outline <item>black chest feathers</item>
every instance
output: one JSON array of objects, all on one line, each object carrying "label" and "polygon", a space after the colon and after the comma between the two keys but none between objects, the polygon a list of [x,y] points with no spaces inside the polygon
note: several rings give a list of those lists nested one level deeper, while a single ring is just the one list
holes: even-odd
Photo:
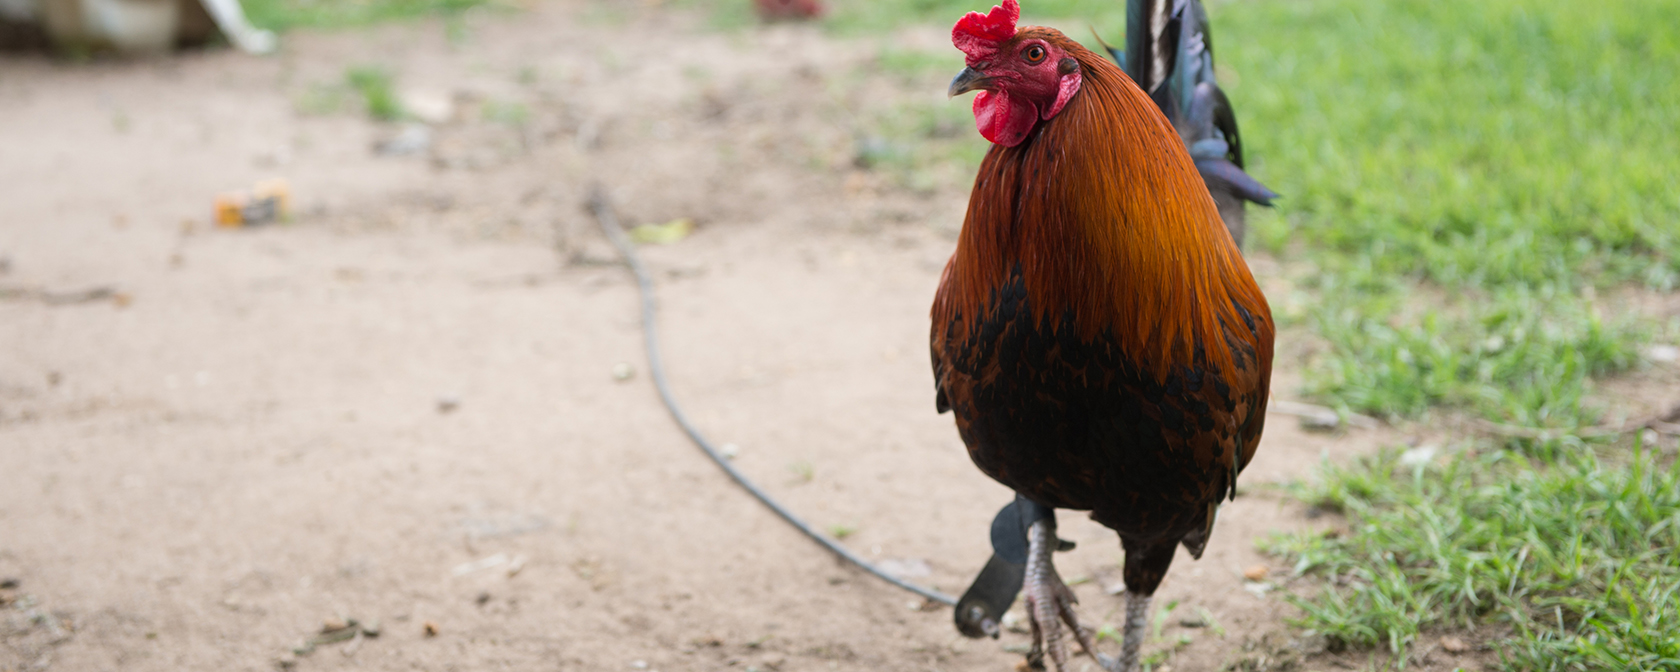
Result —
[{"label": "black chest feathers", "polygon": [[944,333],[943,351],[935,353],[942,405],[953,411],[972,459],[983,472],[1036,502],[1053,507],[1093,511],[1094,519],[1137,541],[1176,539],[1204,524],[1212,506],[1230,492],[1241,469],[1244,446],[1257,441],[1265,391],[1264,382],[1256,384],[1254,347],[1231,337],[1219,346],[1232,348],[1237,371],[1222,371],[1206,362],[1199,344],[1194,365],[1175,367],[1163,381],[1155,379],[1148,360],[1121,350],[1107,334],[1081,340],[1069,314],[1038,320],[1018,277],[991,293],[987,308],[960,333]]}]

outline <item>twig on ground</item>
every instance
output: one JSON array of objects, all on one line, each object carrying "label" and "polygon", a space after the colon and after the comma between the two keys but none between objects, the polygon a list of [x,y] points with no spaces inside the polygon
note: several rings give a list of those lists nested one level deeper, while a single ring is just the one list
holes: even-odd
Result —
[{"label": "twig on ground", "polygon": [[1540,440],[1546,440],[1568,436],[1583,438],[1605,438],[1650,429],[1663,434],[1680,435],[1680,404],[1676,403],[1666,411],[1641,420],[1626,422],[1619,425],[1604,425],[1581,428],[1542,428],[1524,427],[1478,419],[1477,424],[1486,431],[1502,436]]},{"label": "twig on ground", "polygon": [[1272,399],[1268,407],[1269,411],[1301,418],[1303,424],[1312,429],[1333,430],[1345,425],[1369,429],[1379,426],[1380,422],[1375,418],[1351,412],[1344,414],[1332,408],[1299,402],[1277,399]]},{"label": "twig on ground", "polygon": [[56,291],[33,287],[0,287],[0,299],[25,300],[37,300],[45,304],[54,306],[78,304],[106,300],[122,301],[124,296],[113,287],[103,285],[80,290]]}]

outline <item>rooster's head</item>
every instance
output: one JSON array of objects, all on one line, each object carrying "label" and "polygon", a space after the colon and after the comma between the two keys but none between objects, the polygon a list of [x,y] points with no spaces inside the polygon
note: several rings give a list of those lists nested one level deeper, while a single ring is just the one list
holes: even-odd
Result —
[{"label": "rooster's head", "polygon": [[954,26],[952,33],[953,44],[965,54],[967,66],[951,83],[948,93],[953,96],[972,90],[981,90],[974,100],[973,109],[979,132],[990,141],[1010,148],[1024,141],[1039,121],[1053,118],[1080,88],[1081,72],[1077,61],[1064,49],[1044,38],[1061,35],[1049,29],[1016,30],[1020,10],[1017,0],[1004,0],[986,15],[971,11]]}]

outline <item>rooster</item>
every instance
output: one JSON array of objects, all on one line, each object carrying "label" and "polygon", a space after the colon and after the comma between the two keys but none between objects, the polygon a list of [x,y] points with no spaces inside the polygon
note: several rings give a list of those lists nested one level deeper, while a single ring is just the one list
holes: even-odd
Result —
[{"label": "rooster", "polygon": [[[1050,27],[1017,27],[1019,3],[1007,0],[984,15],[972,11],[956,24],[951,37],[968,65],[950,84],[950,96],[978,90],[973,106],[978,131],[993,144],[980,166],[957,247],[943,273],[932,309],[931,350],[938,411],[952,411],[971,458],[982,471],[1018,493],[993,522],[994,557],[956,607],[957,628],[969,636],[997,635],[997,621],[1023,583],[1034,639],[1028,662],[1039,667],[1047,654],[1060,670],[1067,661],[1062,622],[1083,648],[1109,670],[1134,670],[1148,619],[1149,603],[1181,544],[1198,558],[1211,534],[1219,502],[1236,492],[1236,478],[1258,447],[1268,400],[1274,329],[1269,307],[1225,226],[1186,146],[1152,99],[1121,69]],[[1121,536],[1128,601],[1119,659],[1100,655],[1073,611],[1074,596],[1054,571],[1052,552],[1069,545],[1055,537],[1057,508],[1083,510]]]},{"label": "rooster", "polygon": [[1177,129],[1219,209],[1220,216],[1240,248],[1245,234],[1245,201],[1268,206],[1278,195],[1244,172],[1244,161],[1237,123],[1228,99],[1216,83],[1212,40],[1206,14],[1200,0],[1128,0],[1127,47],[1123,50],[1103,45],[1125,72],[1146,92]]}]

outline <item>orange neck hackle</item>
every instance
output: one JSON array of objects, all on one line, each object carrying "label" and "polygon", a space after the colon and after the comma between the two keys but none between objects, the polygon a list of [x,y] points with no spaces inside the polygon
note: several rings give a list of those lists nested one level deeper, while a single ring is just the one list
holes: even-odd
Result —
[{"label": "orange neck hackle", "polygon": [[1017,37],[1037,37],[1065,49],[1084,69],[1084,87],[1056,118],[1041,122],[1034,135],[1015,147],[993,146],[980,168],[957,247],[934,305],[935,324],[981,320],[989,295],[1019,267],[1036,324],[1059,328],[1065,314],[1084,341],[1109,332],[1128,359],[1161,380],[1176,367],[1197,364],[1195,351],[1200,344],[1205,362],[1229,372],[1234,362],[1225,335],[1253,339],[1235,305],[1241,305],[1266,333],[1272,329],[1269,309],[1181,140],[1150,99],[1117,67],[1054,30],[1024,26]]}]

